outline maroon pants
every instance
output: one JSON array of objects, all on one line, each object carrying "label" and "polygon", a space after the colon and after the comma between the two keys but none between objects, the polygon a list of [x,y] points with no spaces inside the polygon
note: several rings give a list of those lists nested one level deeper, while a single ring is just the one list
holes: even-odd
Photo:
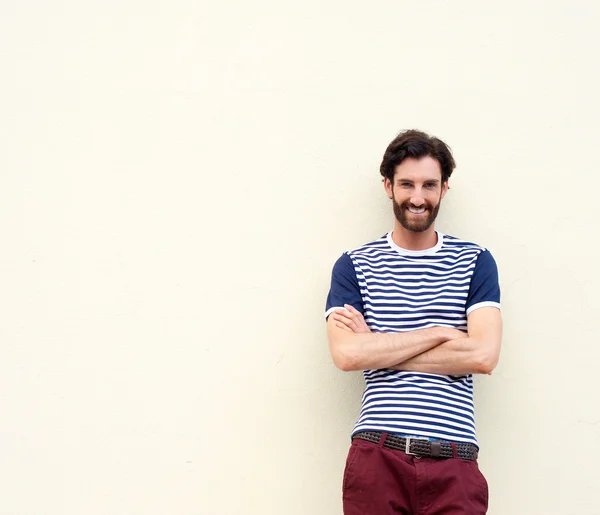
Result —
[{"label": "maroon pants", "polygon": [[344,515],[385,515],[389,514],[422,515],[456,515],[461,514],[478,515],[487,513],[488,495],[488,488],[486,480],[480,471],[476,460],[419,458],[408,455],[401,451],[383,448],[383,438],[379,444],[357,439],[353,440],[347,459],[343,482],[343,501]]}]

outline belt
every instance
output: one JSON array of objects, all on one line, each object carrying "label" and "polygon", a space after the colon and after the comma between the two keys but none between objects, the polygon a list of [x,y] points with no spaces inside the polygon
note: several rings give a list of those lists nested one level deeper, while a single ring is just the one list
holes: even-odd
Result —
[{"label": "belt", "polygon": [[[478,449],[474,444],[468,443],[460,443],[441,441],[430,441],[426,439],[416,438],[406,438],[393,435],[387,434],[382,447],[403,451],[408,455],[413,455],[417,457],[429,457],[439,459],[457,458],[469,460],[476,460],[478,456]],[[373,432],[358,432],[351,438],[364,440],[378,444],[385,433]]]}]

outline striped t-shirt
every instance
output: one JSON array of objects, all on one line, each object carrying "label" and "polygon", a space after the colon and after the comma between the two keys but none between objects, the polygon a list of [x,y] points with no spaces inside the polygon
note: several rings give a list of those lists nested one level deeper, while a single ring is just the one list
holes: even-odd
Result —
[{"label": "striped t-shirt", "polygon": [[[438,240],[436,246],[429,249],[416,251],[401,248],[394,243],[390,232],[381,238],[342,255],[334,265],[331,286],[326,305],[326,317],[334,310],[348,303],[362,313],[369,328],[375,332],[403,332],[438,326],[451,327],[467,331],[467,314],[476,309],[485,306],[500,307],[500,293],[496,263],[489,251],[477,245],[437,232]],[[363,431],[383,431],[397,435],[473,443],[477,444],[474,420],[473,389],[472,375],[452,376],[387,369],[364,371],[366,387],[363,397],[360,415],[352,434]]]}]

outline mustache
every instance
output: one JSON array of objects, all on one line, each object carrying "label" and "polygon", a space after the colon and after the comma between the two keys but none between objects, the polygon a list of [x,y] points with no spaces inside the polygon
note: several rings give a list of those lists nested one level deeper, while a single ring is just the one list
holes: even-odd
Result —
[{"label": "mustache", "polygon": [[410,208],[415,209],[419,209],[423,208],[430,211],[433,209],[433,206],[429,203],[425,201],[424,203],[419,206],[416,206],[409,202],[411,201],[405,201],[399,206],[404,209]]}]

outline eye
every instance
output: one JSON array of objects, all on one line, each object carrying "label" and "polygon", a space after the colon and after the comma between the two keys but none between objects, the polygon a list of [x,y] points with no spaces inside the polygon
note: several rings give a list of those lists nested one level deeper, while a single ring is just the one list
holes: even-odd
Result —
[{"label": "eye", "polygon": [[407,182],[404,182],[400,183],[400,186],[403,187],[410,187],[411,185],[412,184]]},{"label": "eye", "polygon": [[436,186],[436,184],[434,183],[426,183],[425,186],[427,188],[435,188]]}]

